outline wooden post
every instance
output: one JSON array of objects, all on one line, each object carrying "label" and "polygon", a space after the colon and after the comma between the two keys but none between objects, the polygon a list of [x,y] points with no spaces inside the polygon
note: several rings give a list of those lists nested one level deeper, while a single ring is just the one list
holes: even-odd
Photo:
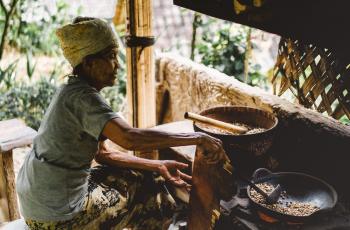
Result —
[{"label": "wooden post", "polygon": [[[137,47],[127,47],[127,89],[128,111],[128,117],[129,121],[134,127],[143,128],[152,127],[156,125],[156,113],[155,90],[155,82],[154,65],[153,48],[152,46],[144,47],[139,46]],[[129,36],[147,37],[152,35],[152,0],[126,0],[127,24],[127,32]],[[138,153],[135,154],[143,157],[156,159],[158,155],[154,152],[146,155]]]},{"label": "wooden post", "polygon": [[[13,157],[12,150],[6,152],[0,153],[0,164],[2,167],[0,170],[1,183],[1,187],[0,185],[2,191],[0,191],[2,203],[3,201],[5,205],[5,210],[1,210],[3,218],[9,220],[15,220],[20,218],[20,216],[17,201],[15,186],[15,177],[13,163]],[[7,206],[7,211],[6,209]]]}]

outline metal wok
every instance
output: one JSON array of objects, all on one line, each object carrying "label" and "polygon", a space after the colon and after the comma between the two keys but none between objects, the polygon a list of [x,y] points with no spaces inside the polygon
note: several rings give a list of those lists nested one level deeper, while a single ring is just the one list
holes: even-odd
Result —
[{"label": "metal wok", "polygon": [[278,220],[302,223],[312,219],[329,211],[337,204],[337,194],[334,188],[324,181],[311,175],[295,172],[286,172],[272,173],[265,169],[258,169],[253,175],[253,180],[257,181],[263,177],[270,178],[265,182],[273,185],[275,187],[279,184],[289,197],[284,199],[281,205],[286,206],[287,202],[307,202],[317,206],[317,207],[321,208],[308,216],[298,216],[286,214],[267,208],[253,200],[250,193],[251,187],[247,186],[247,193],[251,203],[255,206],[257,211],[260,211],[265,214]]}]

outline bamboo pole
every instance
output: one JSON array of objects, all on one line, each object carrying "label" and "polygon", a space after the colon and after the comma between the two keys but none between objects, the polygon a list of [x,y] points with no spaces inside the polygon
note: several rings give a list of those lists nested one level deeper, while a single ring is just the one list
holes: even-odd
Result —
[{"label": "bamboo pole", "polygon": [[239,126],[221,121],[207,117],[197,114],[189,112],[186,112],[184,115],[185,118],[188,119],[208,125],[223,129],[230,132],[242,134],[240,133],[245,133],[249,130],[247,128]]},{"label": "bamboo pole", "polygon": [[[127,89],[128,111],[128,118],[134,127],[143,128],[152,127],[156,125],[156,115],[154,66],[153,47],[149,46],[150,47],[127,47]],[[144,36],[152,36],[152,0],[126,0],[127,14],[127,31],[128,35],[141,37]],[[151,154],[144,155],[141,157],[153,158],[153,159],[157,158],[156,152]],[[140,155],[137,152],[136,155]]]}]

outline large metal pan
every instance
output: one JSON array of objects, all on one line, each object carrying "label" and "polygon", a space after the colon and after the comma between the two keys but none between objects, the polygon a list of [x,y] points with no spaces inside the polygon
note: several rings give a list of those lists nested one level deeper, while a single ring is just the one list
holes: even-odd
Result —
[{"label": "large metal pan", "polygon": [[[247,193],[250,200],[257,210],[265,214],[278,220],[302,223],[310,220],[318,216],[326,213],[332,209],[336,205],[337,201],[337,194],[334,188],[330,185],[324,181],[320,179],[313,176],[302,173],[294,172],[280,172],[276,173],[270,174],[270,178],[267,183],[271,184],[275,187],[279,184],[282,188],[287,193],[288,197],[281,205],[286,206],[287,202],[293,201],[300,202],[308,202],[320,208],[319,210],[308,216],[298,216],[290,215],[278,212],[268,208],[256,202],[252,199],[250,191],[251,187],[249,185],[247,188]],[[253,176],[253,181],[256,179],[257,171]]]}]

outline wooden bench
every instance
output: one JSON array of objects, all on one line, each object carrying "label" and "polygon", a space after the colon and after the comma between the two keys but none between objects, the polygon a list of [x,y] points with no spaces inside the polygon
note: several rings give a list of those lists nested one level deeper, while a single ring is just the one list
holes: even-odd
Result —
[{"label": "wooden bench", "polygon": [[[173,159],[192,164],[194,160],[196,150],[196,146],[194,145],[192,146],[182,146],[159,150],[161,151],[160,157],[164,159]],[[191,121],[179,121],[157,126],[153,128],[153,129],[171,132],[193,132],[193,126]],[[0,224],[0,228],[5,230],[9,230],[26,229],[26,225],[23,219],[12,221],[12,222]],[[189,198],[189,194],[186,190],[178,188],[172,188],[173,191],[177,197],[183,201],[191,204]],[[205,213],[204,218],[205,216],[205,220],[208,219],[209,223],[206,221],[205,225],[210,226],[210,220],[211,213]],[[199,224],[193,221],[189,225],[194,229],[199,229],[195,227]],[[218,198],[212,194],[211,199]],[[192,205],[197,204],[196,201],[192,201]],[[215,203],[212,199],[210,204]],[[213,208],[218,210],[218,207]],[[195,217],[191,219],[196,219],[196,217]],[[212,209],[212,207],[207,209]],[[193,188],[195,189],[195,185]],[[218,204],[215,205],[218,206]]]},{"label": "wooden bench", "polygon": [[0,223],[15,220],[20,218],[18,207],[17,198],[15,187],[15,179],[13,159],[13,149],[26,146],[32,143],[34,137],[36,136],[37,132],[30,127],[26,126],[24,122],[18,119],[10,119],[12,120],[0,121],[0,189]]}]

